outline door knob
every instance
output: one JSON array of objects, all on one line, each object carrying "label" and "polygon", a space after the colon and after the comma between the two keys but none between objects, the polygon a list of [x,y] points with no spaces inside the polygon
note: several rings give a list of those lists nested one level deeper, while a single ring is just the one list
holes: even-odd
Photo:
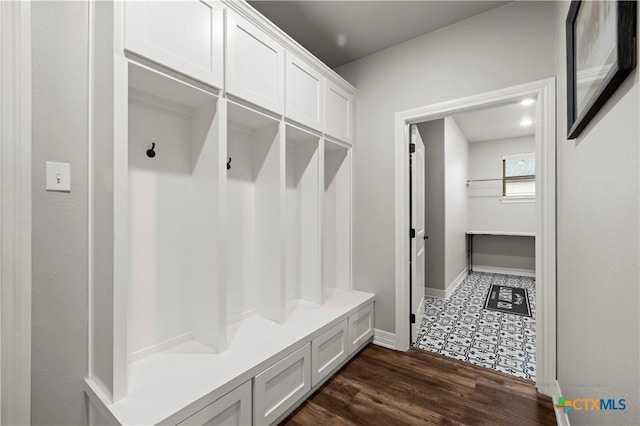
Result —
[{"label": "door knob", "polygon": [[428,235],[424,235],[423,239],[424,237],[424,240],[426,240],[430,237]]}]

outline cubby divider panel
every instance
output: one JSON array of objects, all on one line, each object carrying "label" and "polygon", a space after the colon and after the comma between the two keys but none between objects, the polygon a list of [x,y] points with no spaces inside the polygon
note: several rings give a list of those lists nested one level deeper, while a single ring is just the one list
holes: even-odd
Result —
[{"label": "cubby divider panel", "polygon": [[320,261],[321,253],[320,230],[320,193],[321,189],[320,176],[320,160],[319,145],[320,137],[290,125],[286,125],[286,291],[287,301],[300,299],[316,303],[321,303]]},{"label": "cubby divider panel", "polygon": [[323,201],[323,217],[322,232],[323,252],[322,259],[323,263],[322,276],[323,300],[327,298],[333,289],[351,291],[351,153],[350,148],[324,138],[323,159],[324,182]]},{"label": "cubby divider panel", "polygon": [[128,227],[127,302],[127,354],[130,362],[194,340],[206,350],[213,352],[220,350],[224,325],[220,320],[219,311],[224,308],[220,256],[220,203],[221,187],[220,160],[224,153],[220,144],[219,99],[212,94],[141,66],[129,63],[128,138],[128,163],[127,186],[128,197],[127,222]]},{"label": "cubby divider panel", "polygon": [[284,178],[285,145],[283,124],[275,119],[229,101],[227,138],[228,162],[227,214],[228,222],[226,243],[228,273],[227,278],[227,298],[229,322],[234,322],[255,314],[279,323],[284,321],[285,304],[284,295]]}]

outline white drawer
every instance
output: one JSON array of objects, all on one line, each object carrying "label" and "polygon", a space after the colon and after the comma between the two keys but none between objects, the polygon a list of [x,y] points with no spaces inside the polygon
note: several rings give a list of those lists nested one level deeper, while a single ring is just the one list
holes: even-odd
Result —
[{"label": "white drawer", "polygon": [[301,348],[256,376],[253,381],[253,424],[258,425],[271,424],[290,408],[311,389],[311,344],[308,343]]},{"label": "white drawer", "polygon": [[215,426],[219,425],[230,426],[243,426],[251,424],[251,380],[247,382],[235,389],[180,423],[180,425],[199,426]]},{"label": "white drawer", "polygon": [[253,413],[254,425],[260,425],[271,424],[303,397],[311,388],[311,374],[310,363],[311,359],[310,342],[296,351],[259,374],[254,379],[253,395],[254,399]]},{"label": "white drawer", "polygon": [[172,69],[218,88],[222,88],[223,71],[224,8],[218,1],[200,0],[184,0],[179,2],[155,1],[125,1],[125,49]]},{"label": "white drawer", "polygon": [[348,357],[348,320],[345,320],[339,324],[312,341],[312,352],[311,356],[312,364],[312,386],[315,386],[330,373]]},{"label": "white drawer", "polygon": [[349,355],[355,352],[363,345],[367,343],[374,333],[373,316],[373,304],[370,304],[349,317]]}]

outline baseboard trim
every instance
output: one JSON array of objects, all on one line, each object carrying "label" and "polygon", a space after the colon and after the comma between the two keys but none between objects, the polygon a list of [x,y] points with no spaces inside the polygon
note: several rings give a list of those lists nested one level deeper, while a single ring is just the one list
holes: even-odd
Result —
[{"label": "baseboard trim", "polygon": [[424,316],[424,311],[425,297],[423,296],[420,301],[417,314],[416,317],[416,326],[420,327],[420,325]]},{"label": "baseboard trim", "polygon": [[429,287],[425,288],[425,296],[434,297],[445,299],[448,299],[462,282],[468,273],[465,267],[456,278],[449,284],[445,290],[430,288]]},{"label": "baseboard trim", "polygon": [[496,273],[501,274],[522,276],[531,277],[535,277],[535,270],[520,269],[510,268],[496,267],[492,267],[480,265],[473,265],[473,271],[475,272]]},{"label": "baseboard trim", "polygon": [[[559,426],[570,426],[570,422],[567,413],[564,412],[564,410],[560,410],[554,407],[554,410],[556,418],[557,424]],[[552,397],[554,405],[556,404],[559,398],[562,394],[559,382],[556,379]]]},{"label": "baseboard trim", "polygon": [[193,334],[189,332],[173,337],[161,342],[139,350],[128,355],[127,358],[127,362],[131,363],[135,361],[149,356],[166,350],[172,347],[177,345],[188,341],[193,339]]},{"label": "baseboard trim", "polygon": [[425,288],[425,296],[429,297],[433,297],[440,298],[444,299],[446,294],[444,290],[439,289],[427,288],[429,287]]},{"label": "baseboard trim", "polygon": [[390,349],[396,349],[396,334],[377,329],[374,329],[374,335],[373,344]]}]

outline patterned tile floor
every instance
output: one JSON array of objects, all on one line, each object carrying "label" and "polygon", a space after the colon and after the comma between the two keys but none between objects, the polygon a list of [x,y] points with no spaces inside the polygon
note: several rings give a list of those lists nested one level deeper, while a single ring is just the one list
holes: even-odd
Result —
[{"label": "patterned tile floor", "polygon": [[[528,277],[488,273],[473,272],[464,279],[448,300],[426,296],[423,316],[416,340],[415,347],[529,380],[535,381],[535,278]],[[491,284],[504,285],[527,289],[532,313],[532,318],[483,309],[485,299]]]}]

